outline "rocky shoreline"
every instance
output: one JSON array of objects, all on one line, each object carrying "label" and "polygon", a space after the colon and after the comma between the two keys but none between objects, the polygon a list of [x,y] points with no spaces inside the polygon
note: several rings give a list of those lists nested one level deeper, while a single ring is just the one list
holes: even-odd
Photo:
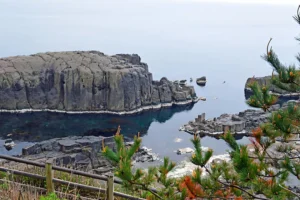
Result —
[{"label": "rocky shoreline", "polygon": [[141,107],[137,109],[129,111],[123,111],[117,112],[104,110],[98,111],[68,111],[62,110],[42,109],[26,109],[14,110],[0,109],[0,113],[13,113],[42,112],[52,112],[57,113],[76,114],[87,114],[85,113],[92,114],[106,114],[121,115],[125,115],[136,114],[144,111],[151,110],[155,110],[159,109],[164,108],[175,106],[188,105],[188,104],[197,103],[199,100],[199,98],[195,98],[191,100],[190,100],[175,102],[177,101],[174,101],[170,103],[163,103],[156,105],[147,106]]},{"label": "rocky shoreline", "polygon": [[248,78],[247,81],[246,81],[244,90],[246,99],[247,99],[253,94],[252,90],[248,87],[249,83],[254,80],[255,81],[261,86],[264,85],[269,87],[270,92],[274,95],[278,96],[281,99],[286,101],[287,100],[294,100],[299,99],[300,93],[295,92],[293,93],[284,90],[272,84],[271,81],[272,76],[264,76],[266,77]]},{"label": "rocky shoreline", "polygon": [[[22,155],[19,157],[26,159],[44,163],[47,161],[50,161],[56,165],[89,172],[99,174],[104,174],[112,172],[114,168],[113,164],[103,156],[101,155],[102,145],[103,144],[116,151],[116,145],[114,141],[113,137],[79,136],[70,136],[63,138],[56,138],[37,143],[33,145],[26,147],[22,149]],[[136,163],[159,161],[159,158],[157,154],[153,153],[151,149],[145,147],[141,147],[136,153],[133,158],[133,164]],[[2,165],[14,165],[17,167],[22,168],[23,164],[6,161],[1,161]],[[127,146],[133,145],[130,139],[124,138]]]},{"label": "rocky shoreline", "polygon": [[[247,109],[247,110],[240,112],[236,114],[223,114],[216,118],[212,119],[205,119],[205,113],[199,116],[193,121],[187,122],[189,123],[184,125],[178,130],[184,131],[191,134],[197,134],[201,136],[208,136],[218,138],[227,130],[230,130],[236,137],[249,136],[251,135],[253,129],[257,127],[262,123],[266,122],[271,113],[266,113],[259,109]],[[280,107],[279,103],[270,108],[270,111],[278,110]],[[287,104],[282,105],[286,106]]]}]

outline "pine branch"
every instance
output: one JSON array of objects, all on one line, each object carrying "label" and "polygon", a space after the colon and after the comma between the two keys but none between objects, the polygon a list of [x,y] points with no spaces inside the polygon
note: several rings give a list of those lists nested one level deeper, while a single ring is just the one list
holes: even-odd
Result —
[{"label": "pine branch", "polygon": [[[236,185],[228,184],[221,181],[217,179],[214,180],[216,181],[223,185],[227,187],[232,187],[238,189],[252,197],[252,198],[264,200],[268,200],[268,199],[260,197],[258,197],[252,194],[246,190]],[[204,166],[204,167],[208,174],[210,174],[211,177],[213,177],[211,172],[210,172],[206,166]]]},{"label": "pine branch", "polygon": [[300,200],[300,195],[292,191],[287,188],[283,187],[280,183],[279,185],[280,187],[289,192],[293,194],[299,198]]},{"label": "pine branch", "polygon": [[[266,157],[263,159],[271,159],[275,161],[285,160],[285,158],[270,158]],[[289,157],[289,159],[300,159],[300,156],[296,156],[294,157]],[[259,157],[249,156],[249,158],[254,159],[259,159]]]},{"label": "pine branch", "polygon": [[298,15],[294,16],[293,17],[298,24],[300,24],[300,11],[299,13],[300,9],[300,5],[299,5],[297,10],[297,14]]},{"label": "pine branch", "polygon": [[133,182],[134,181],[130,181],[131,184],[141,186],[144,190],[148,191],[158,198],[160,199],[164,199],[156,193],[158,192],[157,191],[147,187],[145,184]]}]

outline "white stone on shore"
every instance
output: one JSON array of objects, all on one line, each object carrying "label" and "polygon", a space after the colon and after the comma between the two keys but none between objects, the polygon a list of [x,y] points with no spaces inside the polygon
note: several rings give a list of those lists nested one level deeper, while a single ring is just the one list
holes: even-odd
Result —
[{"label": "white stone on shore", "polygon": [[182,148],[177,150],[177,154],[182,155],[182,154],[193,153],[194,151],[195,150],[189,147],[186,148]]},{"label": "white stone on shore", "polygon": [[148,148],[144,146],[142,147],[141,148],[141,149],[149,153],[150,152],[152,152],[152,149],[150,148]]},{"label": "white stone on shore", "polygon": [[184,127],[180,127],[179,130],[180,131],[185,131],[185,128]]},{"label": "white stone on shore", "polygon": [[250,152],[255,152],[255,149],[254,148],[250,148],[249,151]]},{"label": "white stone on shore", "polygon": [[[171,178],[178,178],[182,177],[186,175],[191,175],[195,169],[199,167],[200,166],[195,165],[189,161],[183,160],[185,161],[180,162],[173,170],[168,173],[168,177]],[[221,155],[216,155],[211,157],[206,166],[209,168],[211,163],[214,161],[220,160],[228,162],[229,160],[230,162],[230,158],[229,154],[223,154]],[[205,176],[206,174],[206,173],[204,169],[202,175]]]},{"label": "white stone on shore", "polygon": [[[189,147],[185,147],[187,148],[182,148],[177,150],[177,154],[182,155],[182,154],[193,153],[194,151],[195,150]],[[206,152],[207,151],[210,149],[207,147],[201,147],[202,151]]]}]

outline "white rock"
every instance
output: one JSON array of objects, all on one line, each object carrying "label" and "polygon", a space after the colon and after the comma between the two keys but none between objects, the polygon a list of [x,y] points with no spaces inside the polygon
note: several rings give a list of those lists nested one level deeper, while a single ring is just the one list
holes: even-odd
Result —
[{"label": "white rock", "polygon": [[177,154],[182,155],[182,154],[193,153],[194,151],[195,150],[189,147],[186,148],[178,149],[177,152]]},{"label": "white rock", "polygon": [[133,142],[126,142],[125,144],[129,146],[131,146],[135,143]]},{"label": "white rock", "polygon": [[206,101],[206,98],[204,97],[199,97],[200,100],[205,101]]},{"label": "white rock", "polygon": [[255,149],[254,148],[250,148],[249,151],[251,152],[255,152]]},{"label": "white rock", "polygon": [[209,148],[207,147],[203,147],[202,145],[201,149],[203,149],[201,150],[205,152],[209,150]]},{"label": "white rock", "polygon": [[299,152],[295,149],[291,150],[291,153],[297,154]]},{"label": "white rock", "polygon": [[[187,160],[180,162],[173,170],[168,173],[168,177],[171,178],[178,178],[182,177],[186,175],[191,175],[195,169],[199,167],[200,166],[195,165],[189,161],[185,161]],[[210,164],[215,160],[222,160],[228,162],[230,161],[230,157],[229,154],[223,154],[221,155],[216,155],[211,157],[206,166],[209,168],[210,168]],[[203,168],[202,176],[203,174],[203,176],[207,175],[207,174]]]},{"label": "white rock", "polygon": [[153,150],[150,148],[148,148],[144,146],[142,147],[141,148],[141,149],[149,153],[150,152]]},{"label": "white rock", "polygon": [[[182,148],[177,150],[177,154],[182,155],[182,154],[193,153],[194,151],[195,150],[189,147],[185,147],[187,148]],[[209,150],[209,148],[207,147],[201,147],[202,151],[204,151],[204,152]]]},{"label": "white rock", "polygon": [[184,131],[186,129],[184,127],[180,127],[179,130],[180,131]]},{"label": "white rock", "polygon": [[191,175],[193,172],[195,168],[196,170],[197,166],[192,163],[188,161],[182,161],[181,163],[176,166],[173,170],[169,172],[167,176],[170,178],[178,178],[182,177],[186,175]]}]

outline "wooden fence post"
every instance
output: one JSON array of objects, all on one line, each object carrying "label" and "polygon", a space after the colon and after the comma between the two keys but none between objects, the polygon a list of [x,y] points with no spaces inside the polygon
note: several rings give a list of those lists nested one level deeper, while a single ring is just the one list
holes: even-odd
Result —
[{"label": "wooden fence post", "polygon": [[105,199],[109,200],[113,200],[114,198],[113,194],[114,192],[114,177],[112,173],[111,173],[106,177],[108,177],[107,182],[107,192],[106,190],[107,198]]},{"label": "wooden fence post", "polygon": [[47,161],[45,166],[46,176],[46,182],[47,192],[50,193],[54,192],[53,176],[52,165],[53,164],[49,161]]}]

